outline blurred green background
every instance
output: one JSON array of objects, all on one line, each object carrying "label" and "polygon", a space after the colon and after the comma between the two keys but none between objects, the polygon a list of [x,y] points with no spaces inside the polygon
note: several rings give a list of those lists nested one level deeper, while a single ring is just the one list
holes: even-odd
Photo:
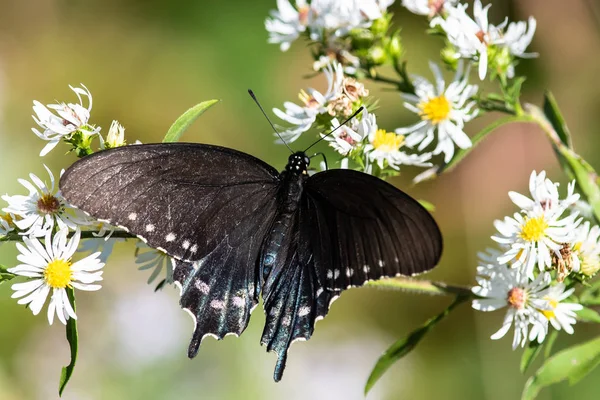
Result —
[{"label": "blurred green background", "polygon": [[[160,141],[173,120],[189,107],[206,99],[223,99],[188,131],[183,140],[219,144],[254,154],[281,169],[287,160],[287,150],[275,144],[267,123],[245,91],[253,87],[266,109],[281,107],[284,100],[295,100],[299,89],[309,86],[325,89],[323,77],[303,79],[312,72],[309,51],[303,43],[295,43],[286,54],[268,43],[263,23],[276,0],[232,1],[165,0],[56,0],[0,1],[0,193],[24,193],[16,181],[32,172],[44,177],[42,162],[57,172],[75,160],[64,156],[60,146],[42,160],[37,155],[44,144],[30,132],[32,99],[47,103],[76,100],[68,85],[86,84],[95,98],[91,121],[107,130],[113,118],[125,125],[128,140]],[[103,290],[79,295],[80,352],[77,370],[63,398],[69,399],[361,399],[367,376],[382,350],[449,304],[450,299],[365,288],[348,291],[337,301],[310,341],[293,345],[283,381],[276,385],[271,378],[276,357],[258,345],[265,317],[257,310],[244,336],[221,341],[207,340],[194,361],[186,357],[192,322],[179,308],[176,288],[168,288],[156,294],[146,283],[148,272],[138,272],[133,262],[133,243],[118,245],[106,268]],[[395,183],[414,196],[437,204],[435,215],[445,236],[445,252],[439,267],[426,278],[462,284],[473,284],[477,252],[491,244],[492,221],[515,211],[506,194],[510,190],[525,191],[531,169],[548,170],[553,180],[565,180],[540,129],[529,125],[513,125],[496,132],[450,175],[414,188],[408,183],[417,171],[408,169]],[[464,305],[430,334],[413,353],[392,368],[369,395],[370,399],[518,399],[526,378],[517,372],[521,351],[510,351],[511,339],[492,341],[488,337],[499,328],[504,312],[478,313]],[[554,92],[572,130],[576,149],[596,167],[600,168],[598,129],[600,121],[600,87],[597,74],[600,69],[600,30],[584,1],[531,0],[494,2],[490,21],[500,23],[506,15],[517,21],[535,15],[539,26],[531,49],[542,54],[540,59],[522,62],[517,71],[527,75],[524,98],[538,104],[546,87]],[[56,399],[60,368],[68,362],[68,349],[61,323],[49,327],[43,315],[36,318],[10,298],[10,285],[0,285],[0,399]],[[397,2],[392,8],[397,26],[401,26],[410,71],[430,77],[426,60],[437,59],[442,40],[424,35],[426,19],[406,13]],[[403,109],[399,96],[382,85],[367,83],[372,95],[380,98],[379,125],[391,129],[412,123],[415,118]],[[564,383],[544,391],[540,399],[599,399],[600,369],[573,388]],[[597,326],[577,324],[575,338],[560,335],[558,348],[600,334]],[[16,264],[13,244],[0,247],[0,263],[10,266]],[[473,134],[498,115],[489,115],[468,125],[468,133]]]}]

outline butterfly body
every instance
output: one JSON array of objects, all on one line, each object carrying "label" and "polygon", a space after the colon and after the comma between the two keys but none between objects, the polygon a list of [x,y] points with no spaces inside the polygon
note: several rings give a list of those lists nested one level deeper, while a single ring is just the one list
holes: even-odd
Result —
[{"label": "butterfly body", "polygon": [[65,172],[60,181],[61,190],[69,202],[97,218],[124,228],[174,258],[174,283],[181,289],[181,307],[193,317],[195,326],[188,352],[189,357],[195,357],[203,339],[209,336],[220,339],[229,334],[240,335],[247,326],[251,313],[262,295],[266,320],[261,343],[278,355],[274,379],[281,380],[290,345],[295,341],[310,339],[316,322],[327,314],[330,304],[344,290],[382,277],[417,274],[433,268],[438,262],[442,247],[441,234],[433,218],[414,200],[391,185],[375,177],[351,170],[331,170],[308,175],[309,158],[302,152],[292,154],[284,171],[280,173],[264,162],[244,153],[217,146],[187,143],[171,143],[128,146],[95,153],[78,161]]}]

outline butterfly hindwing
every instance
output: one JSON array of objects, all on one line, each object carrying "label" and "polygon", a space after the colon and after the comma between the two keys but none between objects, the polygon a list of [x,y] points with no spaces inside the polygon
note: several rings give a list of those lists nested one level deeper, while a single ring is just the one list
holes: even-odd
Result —
[{"label": "butterfly hindwing", "polygon": [[316,321],[325,317],[328,311],[331,301],[339,295],[339,291],[325,289],[319,281],[314,263],[310,239],[310,230],[308,208],[301,206],[294,216],[293,222],[285,233],[282,245],[286,249],[281,253],[287,255],[286,259],[281,260],[272,270],[263,289],[264,309],[266,317],[261,343],[267,347],[267,351],[274,351],[278,356],[274,374],[275,381],[279,381],[283,374],[289,348],[294,341],[304,341],[309,339],[312,335]]},{"label": "butterfly hindwing", "polygon": [[196,263],[175,262],[174,279],[181,288],[181,307],[194,317],[195,327],[188,353],[191,358],[195,356],[202,341],[208,335],[220,340],[227,334],[240,335],[248,324],[251,312],[258,303],[261,286],[258,273],[257,259],[261,244],[275,212],[274,203],[269,205],[244,218],[213,251]]},{"label": "butterfly hindwing", "polygon": [[150,247],[159,248],[175,258],[187,261],[198,261],[216,248],[228,234],[245,216],[250,215],[274,200],[278,184],[278,172],[267,164],[247,154],[216,146],[184,143],[169,143],[126,146],[96,153],[80,160],[67,170],[60,181],[61,190],[70,203],[85,211],[94,217],[125,228],[144,239]]},{"label": "butterfly hindwing", "polygon": [[306,181],[305,195],[308,199],[307,207],[311,210],[312,245],[317,273],[325,288],[333,290],[343,290],[349,287],[362,285],[368,280],[399,275],[412,275],[424,272],[434,267],[441,256],[442,238],[438,227],[431,215],[415,200],[393,186],[375,177],[352,170],[331,170],[315,174]]}]

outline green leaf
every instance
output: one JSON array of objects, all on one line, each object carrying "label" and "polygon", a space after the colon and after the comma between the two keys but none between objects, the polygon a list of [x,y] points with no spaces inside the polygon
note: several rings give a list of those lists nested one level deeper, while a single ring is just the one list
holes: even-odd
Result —
[{"label": "green leaf", "polygon": [[2,265],[0,265],[0,284],[1,284],[12,279],[16,277],[16,275],[11,273],[7,271],[7,268]]},{"label": "green leaf", "polygon": [[421,200],[423,199],[417,201],[428,211],[431,212],[435,212],[436,208],[434,204],[425,200]]},{"label": "green leaf", "polygon": [[520,369],[521,373],[524,373],[540,353],[542,349],[542,344],[536,341],[534,342],[529,342],[528,346],[524,350],[521,358]]},{"label": "green leaf", "polygon": [[491,133],[502,125],[515,122],[531,122],[531,118],[527,116],[511,116],[503,118],[497,120],[483,129],[471,138],[472,146],[466,149],[458,149],[450,162],[441,167],[437,175],[451,170],[460,162],[480,143]]},{"label": "green leaf", "polygon": [[522,400],[532,400],[537,396],[542,388],[567,379],[571,385],[577,383],[597,366],[600,362],[600,337],[582,344],[566,349],[549,358],[527,382],[522,395]]},{"label": "green leaf", "polygon": [[595,281],[581,293],[580,298],[580,303],[584,305],[600,305],[600,279]]},{"label": "green leaf", "polygon": [[600,188],[597,181],[598,176],[593,167],[571,149],[561,144],[555,144],[554,148],[559,158],[564,169],[566,169],[567,174],[574,178],[579,189],[586,198],[587,202],[591,205],[596,219],[600,222]]},{"label": "green leaf", "polygon": [[413,350],[421,340],[430,330],[453,310],[457,306],[469,298],[458,295],[453,302],[441,313],[430,319],[422,326],[411,333],[405,338],[399,340],[386,350],[376,363],[369,377],[365,386],[365,396],[375,384],[393,364]]},{"label": "green leaf", "polygon": [[218,102],[220,100],[210,100],[198,104],[188,110],[175,121],[169,129],[163,140],[163,143],[176,142],[179,140],[182,135],[196,119],[208,109]]},{"label": "green leaf", "polygon": [[567,126],[564,118],[561,113],[557,103],[554,97],[551,92],[547,91],[544,96],[544,101],[543,108],[544,114],[553,127],[561,141],[567,147],[572,149],[573,146],[570,132]]},{"label": "green leaf", "polygon": [[[66,327],[66,335],[70,348],[71,361],[68,365],[62,368],[59,386],[59,396],[61,396],[74,371],[78,352],[78,337],[77,320],[69,317]],[[66,288],[68,299],[70,301],[74,311],[76,311],[76,306],[74,292],[72,288]]]},{"label": "green leaf", "polygon": [[583,309],[576,311],[577,317],[579,321],[595,323],[600,323],[600,314],[594,310],[586,307],[583,308]]}]

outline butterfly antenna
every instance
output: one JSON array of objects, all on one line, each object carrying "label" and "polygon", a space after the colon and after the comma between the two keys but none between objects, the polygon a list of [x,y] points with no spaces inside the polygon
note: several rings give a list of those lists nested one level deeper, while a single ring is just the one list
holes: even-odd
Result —
[{"label": "butterfly antenna", "polygon": [[308,151],[309,149],[324,139],[332,134],[340,128],[346,124],[359,114],[364,108],[362,105],[359,109],[346,120],[327,134],[323,136],[307,148],[304,152]]},{"label": "butterfly antenna", "polygon": [[272,128],[285,146],[289,149],[291,153],[295,153],[294,152],[286,142],[276,128],[267,115],[254,93],[250,88],[248,92],[259,108],[269,123]]}]

